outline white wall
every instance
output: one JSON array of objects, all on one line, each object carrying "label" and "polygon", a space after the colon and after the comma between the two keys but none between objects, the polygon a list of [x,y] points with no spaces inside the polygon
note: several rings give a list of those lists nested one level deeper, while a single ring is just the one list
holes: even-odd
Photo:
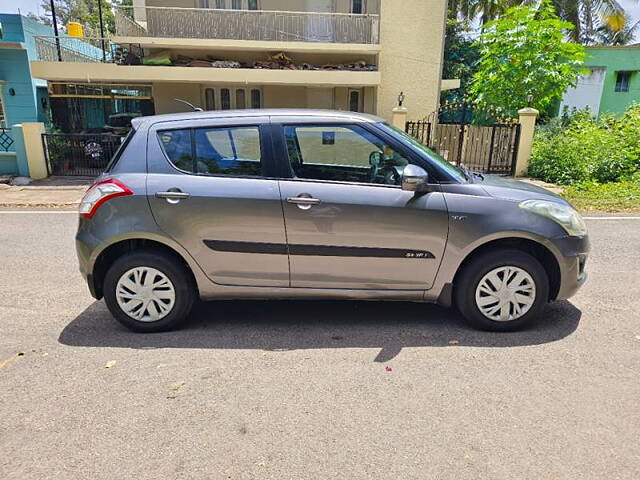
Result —
[{"label": "white wall", "polygon": [[589,67],[590,73],[581,75],[577,83],[576,87],[570,87],[565,93],[560,105],[560,113],[561,115],[567,106],[570,113],[573,110],[583,110],[587,108],[595,115],[599,114],[600,105],[604,83],[606,72],[606,67]]}]

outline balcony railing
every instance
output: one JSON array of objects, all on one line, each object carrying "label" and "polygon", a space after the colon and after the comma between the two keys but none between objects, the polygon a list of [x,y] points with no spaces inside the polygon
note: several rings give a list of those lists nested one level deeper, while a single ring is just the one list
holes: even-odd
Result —
[{"label": "balcony railing", "polygon": [[331,64],[323,63],[317,63],[297,62],[282,52],[274,54],[266,59],[258,59],[249,61],[225,60],[213,60],[205,56],[172,55],[163,50],[160,54],[147,51],[139,44],[134,43],[114,42],[108,38],[82,38],[43,36],[34,36],[38,61],[51,62],[71,62],[110,63],[131,66],[143,65],[152,66],[197,67],[247,69],[302,70],[308,71],[329,70],[371,72],[378,71],[378,65],[361,60],[344,63],[337,62]]},{"label": "balcony railing", "polygon": [[142,36],[166,38],[222,39],[268,41],[292,41],[361,44],[379,44],[379,16],[370,14],[355,14],[287,11],[214,9],[202,8],[151,7],[117,7],[116,12],[116,35],[121,36]]},{"label": "balcony railing", "polygon": [[46,36],[34,36],[38,61],[59,62],[116,63],[116,64],[133,65],[142,64],[143,52],[139,45],[114,43],[109,38],[91,38],[85,37],[81,38]]}]

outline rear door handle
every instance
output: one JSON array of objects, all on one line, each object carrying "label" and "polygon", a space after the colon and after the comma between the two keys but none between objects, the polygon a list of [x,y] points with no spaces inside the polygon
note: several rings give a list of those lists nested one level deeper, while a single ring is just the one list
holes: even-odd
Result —
[{"label": "rear door handle", "polygon": [[321,200],[315,198],[307,197],[288,197],[286,202],[299,205],[308,206],[319,205],[321,202]]},{"label": "rear door handle", "polygon": [[180,192],[167,191],[163,192],[158,192],[154,195],[158,198],[171,199],[186,199],[190,197],[190,194],[185,192]]},{"label": "rear door handle", "polygon": [[155,196],[156,198],[165,199],[168,203],[172,204],[176,204],[183,200],[190,198],[190,193],[183,192],[178,189],[172,189],[162,192],[156,192]]}]

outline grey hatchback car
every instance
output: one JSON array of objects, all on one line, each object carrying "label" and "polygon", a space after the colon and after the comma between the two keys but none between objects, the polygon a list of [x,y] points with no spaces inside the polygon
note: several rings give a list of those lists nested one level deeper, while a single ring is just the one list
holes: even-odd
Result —
[{"label": "grey hatchback car", "polygon": [[348,112],[301,110],[246,110],[176,114],[133,118],[133,127],[104,173],[82,198],[76,243],[80,269],[95,299],[104,298],[114,318],[135,331],[152,332],[175,328],[187,318],[196,299],[279,298],[393,300],[436,303],[456,307],[473,326],[486,330],[513,331],[531,323],[548,301],[570,298],[586,280],[585,264],[589,247],[586,228],[580,215],[564,199],[536,186],[457,168],[409,136],[376,117]]}]

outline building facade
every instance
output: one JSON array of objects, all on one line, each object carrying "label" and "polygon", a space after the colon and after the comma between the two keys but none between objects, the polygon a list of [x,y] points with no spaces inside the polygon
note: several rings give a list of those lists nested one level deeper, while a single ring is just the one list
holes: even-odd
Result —
[{"label": "building facade", "polygon": [[112,102],[119,100],[126,106],[110,108],[111,115],[131,115],[185,111],[189,107],[174,100],[179,99],[209,110],[240,108],[321,108],[360,111],[389,118],[401,91],[413,118],[423,117],[436,110],[441,88],[455,87],[455,82],[441,81],[446,9],[446,0],[134,0],[133,7],[117,7],[116,12],[116,35],[109,39],[78,39],[38,37],[38,59],[31,63],[34,77],[49,81],[51,98],[90,98]]},{"label": "building facade", "polygon": [[640,102],[640,46],[629,46],[588,47],[585,63],[588,72],[580,77],[576,87],[567,89],[560,106],[560,113],[566,110],[579,110],[587,108],[595,114],[606,113],[621,114],[634,102]]},{"label": "building facade", "polygon": [[52,29],[17,14],[0,14],[0,174],[17,174],[17,167],[15,157],[15,145],[10,126],[27,122],[48,122],[48,102],[46,81],[32,77],[30,62],[36,59],[36,49],[34,37],[40,35],[51,35]]}]

